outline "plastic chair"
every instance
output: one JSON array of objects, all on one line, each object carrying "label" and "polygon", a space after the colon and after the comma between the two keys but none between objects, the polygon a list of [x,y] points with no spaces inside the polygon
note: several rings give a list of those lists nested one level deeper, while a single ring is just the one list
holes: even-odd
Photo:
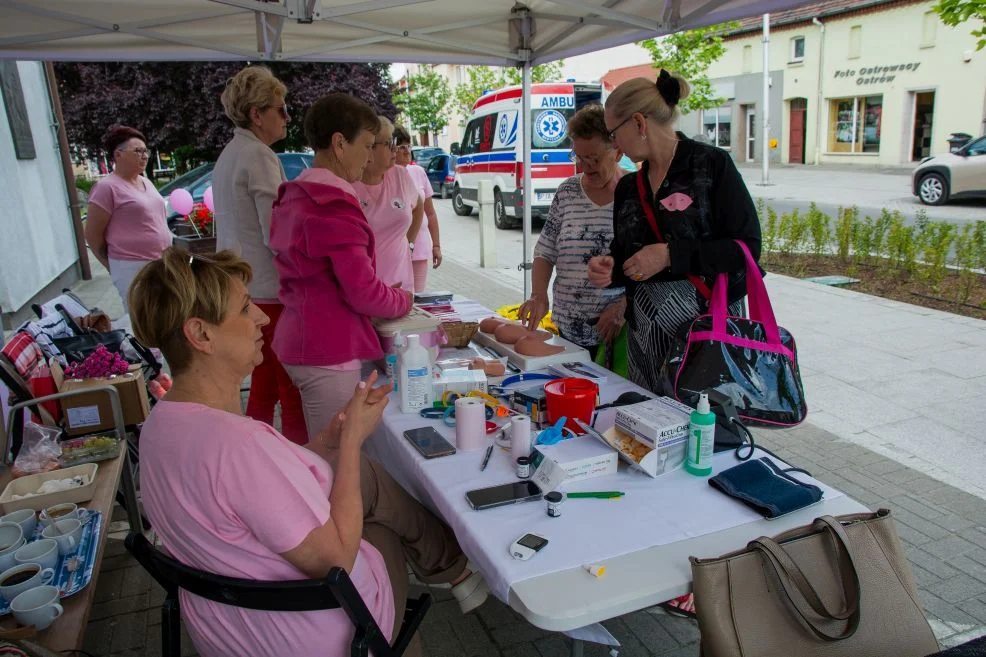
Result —
[{"label": "plastic chair", "polygon": [[281,581],[260,581],[227,577],[201,571],[182,564],[152,546],[144,535],[131,531],[125,540],[125,547],[166,591],[166,598],[162,606],[162,656],[167,657],[180,657],[180,616],[178,590],[182,589],[211,601],[242,608],[267,611],[296,612],[342,608],[356,628],[350,651],[351,657],[364,657],[372,650],[374,657],[396,657],[403,654],[432,603],[432,597],[427,594],[407,600],[401,628],[393,646],[389,645],[345,570],[339,567],[332,568],[324,579]]}]

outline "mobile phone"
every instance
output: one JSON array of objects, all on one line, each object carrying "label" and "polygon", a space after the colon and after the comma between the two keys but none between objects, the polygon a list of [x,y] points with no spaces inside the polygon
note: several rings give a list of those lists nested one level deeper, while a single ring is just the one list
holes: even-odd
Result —
[{"label": "mobile phone", "polygon": [[509,550],[512,557],[519,560],[528,560],[548,544],[548,539],[541,535],[533,533],[527,533],[512,543]]},{"label": "mobile phone", "polygon": [[535,501],[541,499],[543,493],[536,483],[529,480],[525,480],[466,492],[467,501],[474,510],[480,510],[529,501]]},{"label": "mobile phone", "polygon": [[404,436],[417,450],[424,458],[429,459],[455,454],[456,450],[434,427],[428,426],[404,431]]}]

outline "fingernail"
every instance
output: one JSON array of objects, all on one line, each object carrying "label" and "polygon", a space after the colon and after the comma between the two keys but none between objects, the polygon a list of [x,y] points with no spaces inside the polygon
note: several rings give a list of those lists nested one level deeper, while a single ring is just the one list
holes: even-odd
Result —
[{"label": "fingernail", "polygon": [[364,389],[366,387],[366,383],[362,381],[359,382],[358,386],[360,389]]}]

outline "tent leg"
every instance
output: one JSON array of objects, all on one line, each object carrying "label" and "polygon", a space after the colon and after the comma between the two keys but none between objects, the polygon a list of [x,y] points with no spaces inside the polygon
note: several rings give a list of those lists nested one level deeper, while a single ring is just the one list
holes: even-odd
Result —
[{"label": "tent leg", "polygon": [[521,136],[523,147],[523,215],[522,219],[523,241],[523,257],[522,262],[524,282],[524,299],[529,298],[531,290],[531,235],[532,221],[531,206],[533,195],[531,177],[531,148],[533,128],[530,124],[531,118],[531,64],[529,58],[523,62],[522,103],[522,117],[521,125],[524,126]]}]

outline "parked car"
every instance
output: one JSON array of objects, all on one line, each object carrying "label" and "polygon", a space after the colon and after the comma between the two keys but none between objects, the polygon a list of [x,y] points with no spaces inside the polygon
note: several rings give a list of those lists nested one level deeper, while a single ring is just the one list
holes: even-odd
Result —
[{"label": "parked car", "polygon": [[426,168],[426,172],[432,187],[434,194],[438,194],[443,200],[451,197],[454,183],[455,171],[457,157],[453,155],[441,154],[433,157]]},{"label": "parked car", "polygon": [[446,154],[445,150],[439,147],[412,147],[412,161],[427,170],[432,158],[438,155],[442,155]]},{"label": "parked car", "polygon": [[[184,174],[162,187],[159,191],[166,201],[167,217],[169,228],[181,220],[181,216],[172,210],[169,201],[169,195],[177,189],[183,188],[191,193],[194,203],[201,203],[206,190],[211,186],[213,169],[215,162],[202,165]],[[288,180],[293,180],[304,170],[312,167],[313,155],[304,153],[288,153],[277,153]]]},{"label": "parked car", "polygon": [[969,142],[954,152],[924,158],[912,174],[912,190],[921,202],[928,205],[942,205],[950,200],[972,198],[986,198],[986,135]]}]

